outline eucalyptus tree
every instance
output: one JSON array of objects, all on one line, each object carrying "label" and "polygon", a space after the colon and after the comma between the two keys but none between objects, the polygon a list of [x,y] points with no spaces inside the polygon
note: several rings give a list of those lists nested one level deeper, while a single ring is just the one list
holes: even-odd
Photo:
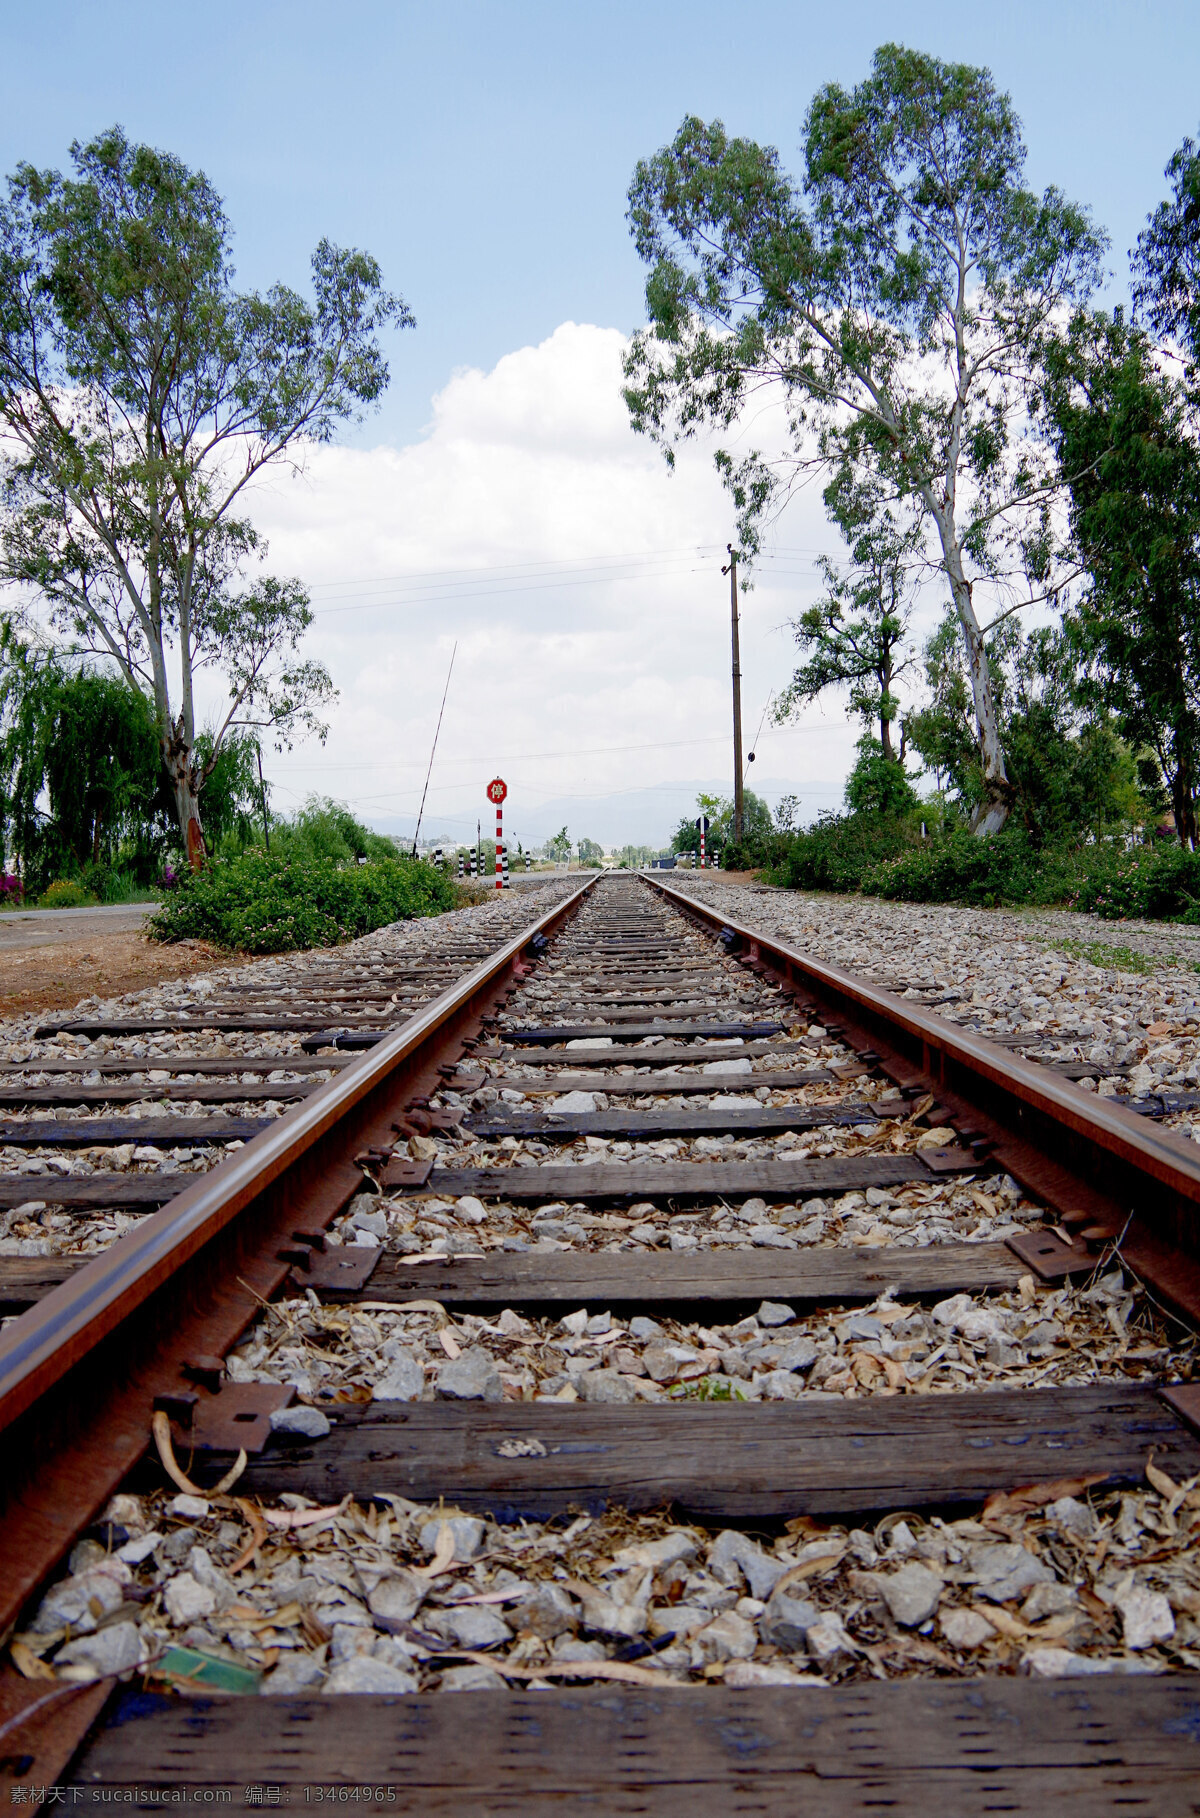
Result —
[{"label": "eucalyptus tree", "polygon": [[[279,283],[262,293],[235,289],[230,228],[222,201],[206,177],[169,154],[133,142],[116,126],[86,145],[72,145],[73,175],[19,166],[0,209],[0,575],[35,591],[55,627],[114,662],[128,683],[148,698],[183,840],[194,863],[202,858],[201,795],[224,743],[237,726],[269,729],[279,743],[322,728],[318,714],[333,691],[326,671],[297,651],[312,614],[300,584],[252,572],[266,554],[247,513],[247,489],[264,468],[291,462],[379,399],[389,376],[379,331],[412,323],[404,302],[386,291],[374,258],[321,240],[312,258],[312,300]],[[198,746],[196,676],[205,666],[219,672],[229,697],[210,739]]]},{"label": "eucalyptus tree", "polygon": [[877,51],[870,76],[850,92],[833,83],[818,91],[806,116],[803,184],[786,175],[776,150],[728,135],[722,123],[686,118],[672,143],[638,165],[630,191],[630,223],[638,250],[648,265],[648,327],[634,338],[627,357],[625,394],[634,424],[672,449],[681,436],[742,426],[763,392],[783,401],[788,444],[779,456],[717,454],[741,514],[739,535],[753,550],[766,512],[814,461],[917,512],[955,609],[964,645],[985,788],[973,825],[982,833],[1002,826],[1010,798],[986,648],[985,595],[993,618],[1045,595],[1051,584],[1053,463],[1027,427],[1041,341],[1064,308],[1082,302],[1097,284],[1104,240],[1085,211],[1052,188],[1039,197],[1024,184],[1025,150],[1013,106],[985,71],[888,44]]},{"label": "eucalyptus tree", "polygon": [[1200,366],[1200,151],[1194,141],[1186,137],[1169,161],[1165,172],[1172,194],[1159,204],[1140,235],[1134,254],[1134,300],[1139,314],[1160,334],[1169,337],[1186,351],[1192,380],[1196,380]]},{"label": "eucalyptus tree", "polygon": [[790,624],[797,646],[805,659],[775,701],[773,717],[778,725],[794,719],[802,707],[834,686],[847,686],[850,709],[862,719],[867,730],[876,723],[884,762],[903,761],[904,733],[897,754],[891,730],[901,710],[896,685],[916,661],[909,637],[914,602],[913,571],[919,554],[920,523],[898,521],[891,511],[873,509],[874,502],[857,488],[850,496],[826,494],[849,548],[849,561],[840,565],[823,555],[817,559],[824,586],[821,597]]},{"label": "eucalyptus tree", "polygon": [[1152,757],[1169,790],[1177,836],[1184,844],[1200,841],[1200,452],[1186,383],[1162,360],[1141,329],[1105,317],[1080,313],[1047,360],[1046,419],[1070,483],[1070,531],[1087,574],[1064,619],[1065,634],[1080,665],[1078,697],[1094,711],[1111,712],[1131,745]]}]

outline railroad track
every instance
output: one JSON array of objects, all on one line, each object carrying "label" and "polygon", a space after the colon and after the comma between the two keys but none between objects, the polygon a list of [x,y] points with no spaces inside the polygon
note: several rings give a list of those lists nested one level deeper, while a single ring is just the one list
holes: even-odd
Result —
[{"label": "railroad track", "polygon": [[[213,1788],[244,1804],[329,1797],[394,1811],[738,1813],[975,1811],[1200,1812],[1200,1576],[1191,1563],[1200,1427],[1191,1330],[1200,1318],[1200,1153],[1161,1125],[1164,1101],[1122,1104],[775,941],[656,881],[602,878],[555,904],[463,974],[465,951],[415,977],[348,972],[338,955],[175,1014],[163,1096],[241,1113],[163,1114],[161,1143],[241,1146],[196,1177],[72,1166],[123,1141],[121,1076],[148,1064],[96,1046],[156,1037],[154,1019],[55,1019],[60,1048],[88,1039],[87,1053],[31,1057],[8,1091],[5,1144],[64,1155],[60,1168],[0,1180],[13,1217],[127,1221],[94,1257],[0,1257],[0,1296],[14,1315],[0,1337],[0,1606],[11,1658],[0,1681],[0,1770],[14,1786]],[[280,1042],[271,1070],[194,1050],[209,1035]]]}]

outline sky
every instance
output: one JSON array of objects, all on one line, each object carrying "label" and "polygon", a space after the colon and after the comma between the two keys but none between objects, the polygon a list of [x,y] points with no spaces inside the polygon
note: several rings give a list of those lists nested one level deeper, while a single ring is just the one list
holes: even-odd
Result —
[{"label": "sky", "polygon": [[[691,450],[674,477],[628,425],[618,391],[623,339],[641,323],[643,275],[623,218],[631,172],[693,112],[775,146],[795,169],[804,110],[820,83],[862,79],[876,45],[890,39],[990,68],[1023,119],[1031,185],[1054,184],[1089,207],[1111,236],[1109,300],[1125,296],[1127,250],[1165,187],[1161,172],[1174,147],[1200,124],[1200,10],[1192,3],[944,5],[659,3],[558,4],[257,3],[157,6],[140,1],[1,3],[0,142],[6,172],[23,160],[62,168],[71,143],[113,123],[205,170],[227,202],[241,284],[304,283],[311,251],[322,236],[371,250],[416,315],[416,329],[388,337],[392,381],[380,411],[309,457],[299,478],[276,474],[252,502],[275,571],[304,580],[318,614],[307,648],[329,666],[339,692],[326,741],[267,758],[276,807],[288,811],[313,791],[338,797],[385,831],[412,830],[452,652],[458,645],[422,831],[457,840],[473,834],[491,775],[506,775],[510,833],[537,842],[560,827],[604,841],[661,842],[701,788],[730,789],[728,586],[720,571],[733,520],[705,448]],[[752,781],[771,800],[794,792],[806,816],[838,804],[858,730],[833,698],[785,730],[759,723],[793,664],[787,621],[816,595],[815,555],[838,545],[811,490],[785,513],[743,609],[744,708]]]}]

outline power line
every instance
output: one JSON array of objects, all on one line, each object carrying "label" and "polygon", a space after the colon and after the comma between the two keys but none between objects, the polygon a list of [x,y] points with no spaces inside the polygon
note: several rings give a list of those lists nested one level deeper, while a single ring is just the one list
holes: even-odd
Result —
[{"label": "power line", "polygon": [[[313,589],[336,586],[418,585],[453,581],[458,579],[477,580],[493,575],[502,578],[512,578],[521,574],[557,569],[565,572],[578,567],[607,568],[630,563],[679,559],[685,557],[702,559],[720,551],[720,546],[699,544],[609,555],[533,559],[503,564],[483,564],[456,569],[415,570],[389,575],[336,577],[312,584]],[[822,549],[797,546],[780,546],[774,550],[762,552],[756,561],[782,558],[820,556]]]},{"label": "power line", "polygon": [[[594,565],[589,572],[579,573],[580,562],[514,564],[492,569],[434,571],[421,574],[313,583],[309,593],[317,597],[319,589],[336,587],[366,590],[357,597],[330,595],[314,598],[314,616],[323,617],[395,607],[408,610],[434,603],[561,590],[569,588],[623,584],[641,580],[679,578],[708,572],[703,549],[613,558]],[[811,561],[794,567],[796,556],[771,554],[763,559],[771,562],[774,575],[806,577],[813,571]]]}]

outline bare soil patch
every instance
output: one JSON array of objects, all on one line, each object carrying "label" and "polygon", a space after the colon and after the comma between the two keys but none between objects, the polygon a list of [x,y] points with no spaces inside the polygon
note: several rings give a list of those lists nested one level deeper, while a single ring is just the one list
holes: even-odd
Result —
[{"label": "bare soil patch", "polygon": [[26,1012],[65,1009],[90,996],[112,997],[150,987],[191,974],[250,962],[252,956],[233,954],[199,940],[163,945],[153,943],[140,933],[91,934],[76,940],[0,952],[0,1015],[11,1016]]},{"label": "bare soil patch", "polygon": [[[718,881],[733,884],[751,885],[763,883],[763,874],[758,870],[742,871],[716,871],[706,867],[704,876],[712,881]],[[689,876],[693,874],[691,868],[686,868],[682,874]]]}]

